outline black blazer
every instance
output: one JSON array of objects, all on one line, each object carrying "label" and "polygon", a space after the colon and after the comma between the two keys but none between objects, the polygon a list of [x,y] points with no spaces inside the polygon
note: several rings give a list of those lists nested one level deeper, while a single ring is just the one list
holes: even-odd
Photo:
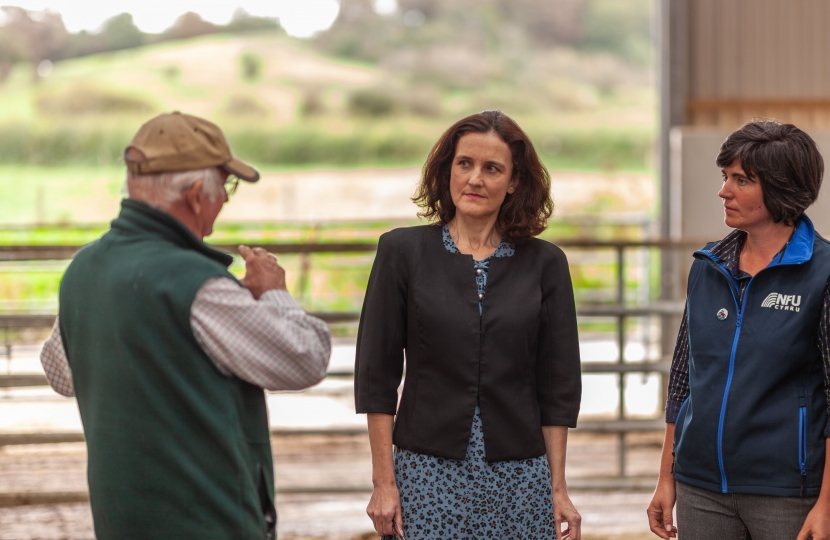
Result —
[{"label": "black blazer", "polygon": [[[393,440],[396,446],[422,454],[464,460],[477,399],[480,405],[487,461],[526,459],[546,454],[541,425],[561,425],[575,427],[581,399],[581,376],[575,306],[567,261],[563,252],[553,244],[535,238],[516,245],[514,256],[490,259],[483,313],[480,317],[472,256],[448,252],[442,243],[442,227],[431,225],[392,230],[381,236],[366,293],[358,335],[355,371],[356,412],[397,414]],[[399,407],[397,392],[403,370],[405,352],[407,369]]]}]

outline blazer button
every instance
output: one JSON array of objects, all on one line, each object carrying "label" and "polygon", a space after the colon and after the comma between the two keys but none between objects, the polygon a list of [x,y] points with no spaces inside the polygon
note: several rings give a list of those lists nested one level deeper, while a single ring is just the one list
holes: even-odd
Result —
[{"label": "blazer button", "polygon": [[481,275],[482,273],[482,269],[478,268],[480,269],[476,269],[476,275]]}]

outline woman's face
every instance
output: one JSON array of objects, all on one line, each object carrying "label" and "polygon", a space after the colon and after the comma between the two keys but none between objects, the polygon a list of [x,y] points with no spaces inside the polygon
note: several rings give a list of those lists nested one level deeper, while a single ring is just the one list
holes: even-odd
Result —
[{"label": "woman's face", "polygon": [[450,193],[458,215],[475,218],[486,218],[497,214],[507,194],[515,191],[517,183],[512,177],[512,153],[507,144],[494,132],[482,133],[472,132],[462,136],[458,141],[451,169],[450,184]]},{"label": "woman's face", "polygon": [[748,176],[744,171],[740,161],[737,157],[732,163],[722,169],[723,177],[723,184],[718,194],[723,201],[725,215],[724,222],[729,227],[745,231],[774,222],[763,201],[763,194],[759,179]]}]

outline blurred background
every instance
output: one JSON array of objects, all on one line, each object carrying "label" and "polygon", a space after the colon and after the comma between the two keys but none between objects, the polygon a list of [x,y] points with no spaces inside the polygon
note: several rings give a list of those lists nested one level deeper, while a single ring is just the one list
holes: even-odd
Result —
[{"label": "blurred background", "polygon": [[138,127],[153,115],[173,109],[206,117],[222,127],[235,153],[264,172],[261,183],[241,186],[224,210],[209,242],[232,249],[238,243],[265,245],[288,270],[289,290],[304,308],[329,320],[336,342],[329,378],[309,392],[269,395],[279,498],[281,538],[373,538],[364,510],[371,488],[364,418],[354,414],[351,380],[356,324],[378,236],[393,227],[419,224],[411,199],[426,154],[444,130],[462,116],[485,109],[502,109],[526,129],[552,176],[555,216],[543,237],[565,247],[578,301],[585,386],[580,430],[573,434],[569,471],[574,498],[585,519],[587,538],[630,538],[647,533],[644,512],[657,469],[664,381],[679,302],[666,294],[661,274],[667,265],[659,153],[664,135],[658,117],[659,7],[654,0],[313,0],[210,4],[180,0],[143,3],[36,0],[0,10],[0,326],[0,534],[2,540],[38,538],[89,539],[93,536],[85,490],[85,455],[76,404],[45,387],[37,356],[57,308],[59,278],[77,247],[100,236],[117,213],[124,180],[122,151]]}]

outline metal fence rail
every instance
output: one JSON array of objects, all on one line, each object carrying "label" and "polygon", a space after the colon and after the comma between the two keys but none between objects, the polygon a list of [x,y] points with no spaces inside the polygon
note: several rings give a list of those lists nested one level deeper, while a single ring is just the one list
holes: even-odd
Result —
[{"label": "metal fence rail", "polygon": [[[627,373],[659,373],[663,379],[664,388],[671,363],[664,357],[655,362],[625,362],[625,320],[630,317],[669,316],[682,315],[683,301],[664,301],[633,305],[625,304],[625,251],[637,249],[659,249],[661,253],[676,250],[691,250],[705,244],[698,240],[669,241],[663,240],[619,241],[580,240],[569,239],[554,242],[563,248],[596,251],[610,250],[615,253],[616,265],[615,304],[581,304],[576,307],[579,318],[612,318],[616,320],[616,342],[619,352],[617,362],[583,363],[583,373],[616,374],[619,378],[619,417],[614,421],[580,421],[578,430],[602,433],[613,433],[619,436],[619,475],[626,476],[626,450],[625,433],[630,432],[663,430],[664,423],[659,419],[638,420],[628,419],[625,413],[624,378]],[[377,243],[317,243],[291,244],[249,243],[252,247],[261,247],[274,254],[367,253],[377,250]],[[0,262],[22,261],[68,260],[74,255],[82,246],[0,246]],[[25,328],[47,328],[53,326],[55,316],[50,314],[1,314],[0,327],[6,334],[6,353],[10,359],[11,347],[8,336],[10,330]],[[38,442],[67,442],[84,440],[80,434],[45,434],[0,435],[0,446],[15,444],[34,444]],[[45,377],[34,375],[0,375],[0,388],[46,385]],[[355,322],[360,318],[358,313],[313,313],[330,324]],[[286,436],[311,433],[301,430],[273,430],[272,436]],[[216,244],[215,248],[231,253],[238,253],[238,245]],[[325,431],[324,434],[364,434],[366,430],[358,429],[342,433],[338,431]],[[352,373],[329,373],[329,376],[352,376]]]}]

